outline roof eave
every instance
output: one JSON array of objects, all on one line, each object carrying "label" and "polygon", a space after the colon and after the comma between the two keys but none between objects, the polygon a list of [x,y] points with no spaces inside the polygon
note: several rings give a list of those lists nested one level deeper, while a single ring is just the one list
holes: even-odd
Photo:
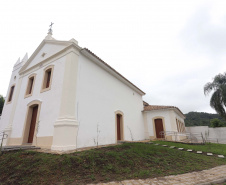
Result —
[{"label": "roof eave", "polygon": [[155,111],[168,110],[173,110],[178,113],[185,119],[186,118],[182,112],[176,107],[172,107],[170,108],[164,108],[160,109],[148,110],[144,110],[141,112],[146,112]]}]

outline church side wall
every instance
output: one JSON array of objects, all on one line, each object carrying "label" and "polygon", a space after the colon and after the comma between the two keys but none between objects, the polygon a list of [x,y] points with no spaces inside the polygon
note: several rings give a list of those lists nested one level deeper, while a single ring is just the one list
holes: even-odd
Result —
[{"label": "church side wall", "polygon": [[121,111],[123,114],[123,126],[124,140],[145,140],[143,114],[142,116],[143,105],[142,96],[107,72],[90,60],[82,55],[80,55],[78,76],[77,107],[77,115],[79,126],[78,131],[77,144],[78,148],[92,146],[98,145],[112,144],[116,143],[116,111]]},{"label": "church side wall", "polygon": [[[65,57],[47,63],[40,67],[29,72],[22,77],[21,88],[19,95],[16,109],[12,127],[12,132],[10,140],[10,145],[17,144],[22,144],[23,136],[24,129],[27,116],[28,104],[33,101],[37,101],[41,102],[40,109],[39,120],[36,120],[36,124],[38,124],[37,133],[36,137],[38,138],[35,145],[46,147],[51,147],[53,134],[53,125],[59,113],[59,108],[62,91],[62,89],[64,66]],[[51,85],[51,89],[47,91],[41,92],[41,88],[43,80],[44,73],[44,69],[49,65],[53,65],[52,81]],[[27,87],[28,77],[32,74],[36,74],[36,77],[34,83],[32,96],[25,98],[25,92]]]}]

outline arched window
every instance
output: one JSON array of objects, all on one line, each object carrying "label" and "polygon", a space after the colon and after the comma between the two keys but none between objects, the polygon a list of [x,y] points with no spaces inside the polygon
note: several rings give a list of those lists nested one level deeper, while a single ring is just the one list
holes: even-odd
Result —
[{"label": "arched window", "polygon": [[52,79],[53,74],[53,70],[54,66],[52,65],[44,69],[44,73],[42,86],[41,91],[42,92],[46,91],[51,89]]},{"label": "arched window", "polygon": [[15,85],[12,85],[10,89],[10,93],[9,94],[7,103],[11,103],[13,96],[15,88]]},{"label": "arched window", "polygon": [[36,74],[33,74],[29,76],[28,79],[27,86],[25,94],[25,98],[31,96],[33,92],[34,86],[34,85]]}]

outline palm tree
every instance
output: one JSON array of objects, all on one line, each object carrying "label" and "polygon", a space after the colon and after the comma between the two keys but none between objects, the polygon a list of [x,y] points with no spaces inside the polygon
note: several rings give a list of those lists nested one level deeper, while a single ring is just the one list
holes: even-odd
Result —
[{"label": "palm tree", "polygon": [[210,100],[210,106],[215,109],[218,114],[225,119],[226,119],[226,113],[225,109],[226,105],[226,73],[222,74],[219,74],[214,77],[213,82],[209,82],[205,84],[204,89],[204,94],[207,95],[213,90],[214,91]]}]

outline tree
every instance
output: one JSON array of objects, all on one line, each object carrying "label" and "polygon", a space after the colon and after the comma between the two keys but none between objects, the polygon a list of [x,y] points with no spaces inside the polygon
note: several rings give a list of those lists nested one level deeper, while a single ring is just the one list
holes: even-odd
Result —
[{"label": "tree", "polygon": [[214,77],[213,82],[209,82],[205,84],[204,89],[204,94],[207,95],[213,90],[214,91],[210,100],[210,106],[215,109],[218,114],[225,119],[226,119],[226,113],[225,109],[226,103],[226,73],[222,74],[219,74]]},{"label": "tree", "polygon": [[185,115],[186,119],[185,120],[185,125],[188,126],[207,126],[212,127],[211,122],[211,120],[215,119],[215,118],[221,122],[225,127],[226,125],[226,120],[217,114],[208,113],[202,112],[190,112],[186,114]]},{"label": "tree", "polygon": [[4,97],[0,95],[0,116],[2,114],[2,110],[4,105],[4,101],[5,101]]},{"label": "tree", "polygon": [[215,128],[216,127],[222,127],[225,125],[223,124],[225,123],[221,122],[222,121],[216,118],[215,118],[210,120],[211,124],[211,127]]}]

